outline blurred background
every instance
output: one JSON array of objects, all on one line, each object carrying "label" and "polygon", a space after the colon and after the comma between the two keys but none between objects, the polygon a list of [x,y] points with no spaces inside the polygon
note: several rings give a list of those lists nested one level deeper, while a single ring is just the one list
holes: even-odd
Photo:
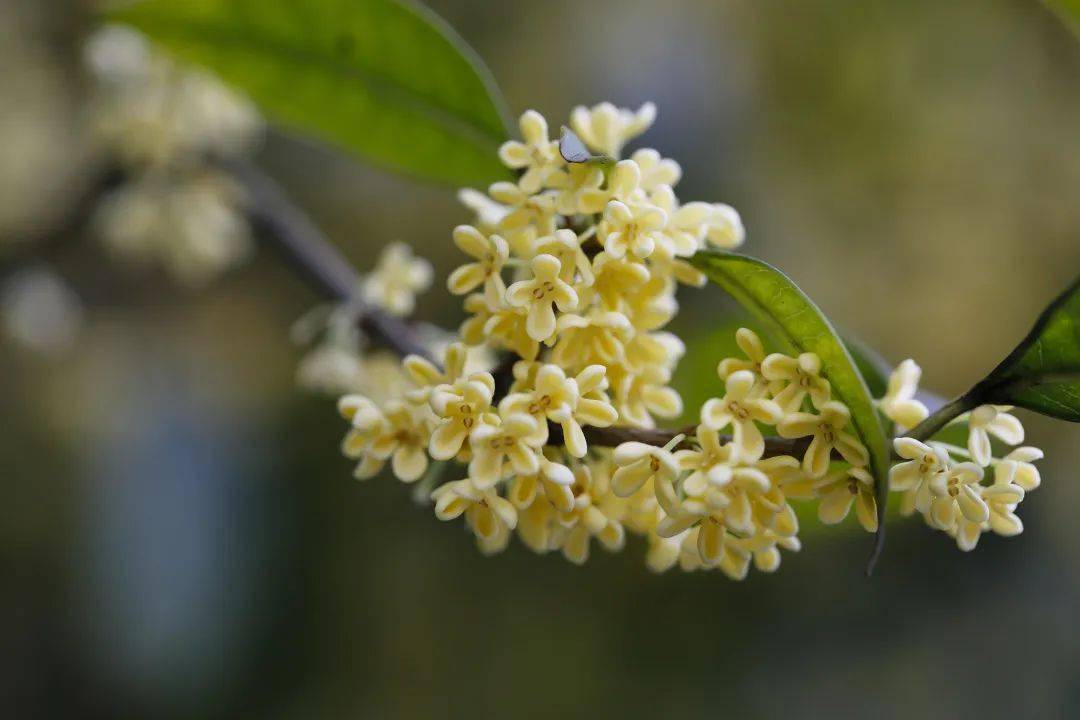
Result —
[{"label": "blurred background", "polygon": [[[117,263],[84,228],[50,260],[83,304],[64,313],[65,292],[40,290],[53,334],[30,345],[0,334],[0,568],[0,706],[10,718],[285,718],[845,716],[910,717],[1080,717],[1080,524],[1080,428],[1022,413],[1031,442],[1046,449],[1043,487],[1021,506],[1026,533],[1010,540],[987,535],[970,556],[920,522],[896,521],[876,576],[862,576],[871,541],[853,522],[827,532],[808,521],[802,553],[786,555],[780,572],[735,583],[716,573],[651,575],[638,542],[617,556],[597,550],[584,568],[513,545],[503,556],[483,559],[459,524],[441,524],[389,478],[358,484],[337,448],[344,428],[330,399],[297,390],[289,327],[318,299],[268,252],[196,292],[163,275]],[[642,141],[683,164],[680,198],[728,202],[740,211],[749,233],[745,250],[787,270],[836,323],[895,362],[914,356],[924,369],[924,386],[944,394],[959,393],[997,363],[1080,267],[1080,44],[1035,0],[735,1],[518,0],[502,3],[430,1],[488,63],[515,114],[535,107],[556,127],[576,104],[657,102],[660,119]],[[53,232],[80,195],[97,153],[85,120],[88,92],[81,45],[92,26],[91,6],[60,0],[3,0],[0,11],[0,237],[20,239]],[[450,192],[373,169],[326,147],[271,130],[256,157],[363,270],[381,246],[401,238],[434,263],[439,282],[421,301],[419,315],[451,328],[461,320],[458,303],[447,303],[440,280],[457,260],[449,230],[469,217]],[[674,328],[691,346],[679,383],[690,406],[715,389],[716,330],[734,310],[717,291],[681,294],[683,310]]]}]

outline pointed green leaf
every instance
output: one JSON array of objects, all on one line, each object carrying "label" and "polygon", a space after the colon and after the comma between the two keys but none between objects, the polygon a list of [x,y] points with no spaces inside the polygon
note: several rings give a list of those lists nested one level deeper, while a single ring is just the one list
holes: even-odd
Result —
[{"label": "pointed green leaf", "polygon": [[876,481],[879,516],[879,544],[883,531],[883,515],[887,491],[887,476],[890,455],[884,431],[866,383],[847,348],[823,313],[787,276],[767,263],[747,256],[721,251],[700,251],[690,261],[750,312],[772,329],[772,337],[786,345],[785,350],[792,355],[811,351],[821,359],[822,373],[831,383],[834,396],[850,408],[853,428],[869,452],[871,468]]},{"label": "pointed green leaf", "polygon": [[1080,278],[1078,278],[1044,310],[1029,333],[1013,352],[970,393],[984,402],[1020,406],[1052,417],[1080,423]]},{"label": "pointed green leaf", "polygon": [[253,98],[268,115],[287,126],[340,145],[377,164],[426,179],[456,184],[485,183],[508,177],[497,157],[497,148],[508,136],[496,85],[476,55],[447,24],[418,3],[401,0],[147,0],[116,11],[111,18],[135,26],[176,57],[206,67]]}]

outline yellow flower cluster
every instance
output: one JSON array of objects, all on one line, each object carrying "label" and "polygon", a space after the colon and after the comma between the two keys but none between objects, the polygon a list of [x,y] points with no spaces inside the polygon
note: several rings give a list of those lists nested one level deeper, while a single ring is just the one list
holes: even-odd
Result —
[{"label": "yellow flower cluster", "polygon": [[180,67],[151,49],[146,38],[128,28],[107,26],[93,34],[86,45],[86,61],[94,82],[90,117],[95,137],[114,163],[124,170],[125,182],[109,194],[98,209],[94,227],[108,248],[123,258],[139,264],[160,264],[179,281],[191,285],[201,285],[248,258],[255,248],[244,212],[244,194],[231,177],[207,163],[208,156],[233,157],[248,153],[261,137],[264,123],[252,104],[206,73]]},{"label": "yellow flower cluster", "polygon": [[[594,538],[606,550],[622,549],[628,532],[646,537],[649,568],[718,569],[733,579],[745,578],[751,564],[768,573],[780,565],[780,549],[799,550],[799,523],[791,501],[814,501],[820,521],[835,525],[852,513],[869,533],[878,529],[877,507],[867,451],[851,428],[850,410],[834,396],[817,355],[768,354],[759,336],[744,327],[735,336],[744,356],[723,359],[716,368],[726,392],[704,403],[691,436],[675,435],[665,447],[634,441],[608,448],[603,428],[623,428],[622,436],[671,437],[651,431],[658,419],[681,415],[683,402],[669,384],[684,344],[664,328],[677,312],[676,284],[700,285],[705,278],[685,260],[708,244],[728,249],[742,244],[744,233],[738,214],[727,205],[679,201],[672,190],[682,173],[677,163],[648,148],[618,159],[624,145],[651,125],[656,113],[651,104],[633,112],[605,104],[573,111],[570,126],[591,151],[611,158],[603,162],[567,162],[542,115],[529,110],[520,119],[521,141],[506,142],[498,152],[504,164],[518,172],[516,182],[497,182],[485,193],[463,189],[459,198],[476,214],[473,224],[455,227],[451,239],[469,259],[448,276],[449,291],[463,298],[468,316],[440,366],[412,355],[401,366],[410,387],[376,403],[369,394],[348,394],[339,401],[339,411],[351,423],[342,451],[358,461],[356,477],[369,478],[389,464],[397,478],[429,490],[438,519],[463,518],[484,553],[500,552],[514,535],[537,553],[560,551],[570,562],[585,563]],[[1037,484],[1034,449],[1022,448],[998,461],[991,458],[988,434],[1015,439],[1014,419],[999,408],[980,408],[970,416],[969,463],[952,464],[947,448],[898,439],[897,452],[908,461],[893,470],[893,489],[905,492],[905,506],[918,507],[934,526],[951,532],[965,548],[985,528],[1020,531],[1013,511],[1025,485]],[[398,246],[364,285],[366,300],[405,315],[430,272]],[[910,359],[898,366],[877,406],[888,421],[910,429],[929,414],[916,395],[920,369]],[[500,389],[490,367],[468,368],[469,352],[477,347],[499,352],[512,361],[512,377]],[[1002,489],[981,488],[982,467],[993,463]],[[434,487],[446,464],[461,468],[463,477]]]},{"label": "yellow flower cluster", "polygon": [[[1009,407],[984,405],[958,418],[954,423],[967,423],[968,439],[966,448],[935,440],[925,443],[904,436],[894,440],[894,450],[903,461],[891,468],[889,479],[891,491],[901,493],[901,514],[910,515],[918,511],[930,527],[943,531],[953,537],[961,550],[969,551],[975,548],[982,533],[989,531],[1008,537],[1020,534],[1024,526],[1015,511],[1026,494],[1041,485],[1040,473],[1033,463],[1044,456],[1041,450],[1031,446],[1016,447],[1001,457],[994,457],[991,435],[1005,445],[1016,446],[1024,441],[1024,429]],[[986,468],[992,468],[993,478],[987,477]]]}]

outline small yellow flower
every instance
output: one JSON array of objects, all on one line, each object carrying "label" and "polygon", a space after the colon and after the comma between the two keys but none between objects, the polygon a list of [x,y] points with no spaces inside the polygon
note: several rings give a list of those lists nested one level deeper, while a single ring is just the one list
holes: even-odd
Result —
[{"label": "small yellow flower", "polygon": [[451,293],[458,295],[467,294],[482,284],[489,306],[497,306],[504,294],[506,289],[500,273],[509,256],[509,248],[505,240],[497,235],[484,236],[475,228],[465,225],[456,227],[453,234],[454,242],[463,252],[474,258],[475,262],[465,264],[457,268],[448,278],[448,287]]},{"label": "small yellow flower", "polygon": [[564,465],[553,462],[542,455],[539,458],[539,471],[533,474],[516,476],[508,491],[508,498],[520,511],[528,508],[536,502],[541,494],[556,511],[568,512],[573,508],[574,496],[571,487],[574,482],[574,473]]},{"label": "small yellow flower", "polygon": [[1024,441],[1024,428],[1018,419],[1008,412],[1013,408],[1006,406],[983,405],[972,411],[969,418],[969,426],[968,449],[973,461],[983,467],[989,466],[992,458],[990,434],[1009,445],[1018,445]]},{"label": "small yellow flower", "polygon": [[527,309],[528,313],[526,327],[529,337],[539,342],[547,341],[556,331],[556,320],[553,305],[563,312],[568,312],[577,308],[578,298],[573,288],[559,277],[561,265],[558,259],[550,255],[543,254],[533,258],[531,265],[533,275],[532,279],[516,282],[509,287],[506,294],[507,302],[512,306]]},{"label": "small yellow flower", "polygon": [[921,374],[921,368],[911,359],[906,359],[897,366],[890,375],[886,393],[880,402],[881,409],[887,418],[897,425],[898,429],[903,430],[913,428],[929,415],[929,411],[923,403],[915,399]]},{"label": "small yellow flower", "polygon": [[572,369],[583,368],[592,364],[602,364],[610,368],[625,363],[625,345],[633,336],[633,328],[626,316],[618,312],[605,312],[594,308],[584,315],[576,314],[565,314],[559,317],[557,323],[557,341],[552,351],[551,360],[561,366]]},{"label": "small yellow flower", "polygon": [[527,360],[535,360],[539,352],[539,343],[529,335],[527,326],[528,312],[526,308],[506,307],[502,307],[492,310],[482,330],[495,347],[503,347]]},{"label": "small yellow flower", "polygon": [[752,462],[760,458],[764,452],[764,439],[755,421],[771,425],[777,424],[783,416],[783,411],[774,401],[754,395],[755,377],[750,371],[740,370],[728,376],[726,382],[726,395],[720,399],[714,398],[707,401],[701,408],[701,422],[712,429],[721,430],[732,425],[734,435],[733,442],[738,448],[739,461]]},{"label": "small yellow flower", "polygon": [[764,346],[758,335],[753,331],[747,328],[740,328],[735,335],[736,343],[745,355],[747,359],[733,358],[726,358],[718,364],[717,373],[721,380],[726,380],[732,373],[743,370],[752,372],[756,378],[763,380],[762,365],[766,357]]},{"label": "small yellow flower", "polygon": [[1043,458],[1043,451],[1034,447],[1027,446],[1014,449],[995,465],[995,482],[1001,484],[1014,483],[1026,491],[1031,491],[1039,487],[1041,480],[1040,472],[1032,463]]},{"label": "small yellow flower", "polygon": [[934,496],[928,517],[932,524],[940,529],[956,534],[958,546],[963,550],[969,550],[975,547],[983,524],[990,519],[989,507],[982,496],[983,469],[975,463],[966,462],[958,464],[947,472],[935,475],[930,484]]},{"label": "small yellow flower", "polygon": [[815,490],[821,499],[818,508],[818,516],[823,523],[831,525],[840,523],[848,514],[854,503],[858,521],[867,532],[876,532],[878,525],[876,499],[874,493],[874,482],[872,477],[864,468],[853,467],[827,474]]},{"label": "small yellow flower", "polygon": [[1023,523],[1015,512],[1018,505],[1025,497],[1025,491],[1020,485],[996,481],[992,486],[982,488],[982,496],[988,507],[989,514],[988,523],[990,529],[997,534],[1006,537],[1012,537],[1023,532]]},{"label": "small yellow flower", "polygon": [[552,234],[557,228],[557,214],[555,204],[555,195],[551,193],[530,194],[522,190],[517,184],[503,181],[492,184],[489,189],[489,195],[496,201],[508,209],[497,228],[500,235],[507,239],[512,252],[519,257],[527,257],[532,243],[539,237]]},{"label": "small yellow flower", "polygon": [[612,458],[616,469],[611,479],[611,489],[618,497],[630,497],[647,482],[658,480],[673,482],[679,474],[679,464],[670,451],[640,442],[626,442],[615,448]]},{"label": "small yellow flower", "polygon": [[777,431],[784,438],[813,437],[803,459],[803,469],[809,475],[816,478],[824,476],[828,469],[831,451],[835,448],[845,460],[854,466],[865,466],[868,461],[868,455],[865,447],[855,436],[844,430],[850,420],[850,411],[842,403],[831,401],[824,404],[819,414],[798,412],[789,415],[777,424]]},{"label": "small yellow flower", "polygon": [[555,201],[556,209],[559,214],[566,216],[578,214],[594,214],[602,212],[607,199],[604,193],[598,192],[604,181],[604,171],[597,166],[587,163],[574,163],[561,170],[553,172],[548,178],[547,185],[556,190]]},{"label": "small yellow flower", "polygon": [[457,456],[466,440],[474,430],[484,425],[497,424],[498,418],[490,411],[493,394],[493,385],[475,379],[460,380],[452,385],[443,385],[431,395],[430,405],[440,422],[430,436],[429,454],[437,460],[449,460]]},{"label": "small yellow flower", "polygon": [[889,472],[890,491],[905,493],[904,509],[928,513],[933,496],[930,490],[930,482],[936,475],[948,471],[950,463],[948,455],[943,448],[928,445],[912,438],[904,437],[894,439],[893,445],[896,453],[906,461],[894,465]]},{"label": "small yellow flower", "polygon": [[414,482],[424,474],[428,465],[427,447],[430,433],[430,426],[425,407],[418,407],[406,402],[392,400],[385,406],[383,413],[385,421],[378,427],[366,449],[365,453],[380,461],[392,459],[392,469],[395,476],[404,482]]},{"label": "small yellow flower", "polygon": [[681,180],[682,169],[675,160],[662,157],[656,150],[649,148],[643,148],[634,152],[631,156],[631,160],[635,162],[640,170],[640,185],[643,190],[651,192],[662,186],[673,187]]},{"label": "small yellow flower", "polygon": [[534,256],[545,254],[553,256],[561,262],[560,277],[566,282],[570,284],[574,283],[577,275],[585,286],[591,285],[594,280],[591,262],[582,250],[580,238],[571,230],[563,229],[557,231],[552,235],[538,238],[533,247]]},{"label": "small yellow flower", "polygon": [[492,487],[505,477],[504,461],[508,462],[514,473],[518,475],[527,475],[537,473],[540,467],[539,459],[538,422],[528,415],[516,413],[503,416],[499,425],[484,424],[474,427],[469,437],[472,459],[469,465],[469,477],[477,488],[484,489]]},{"label": "small yellow flower", "polygon": [[432,267],[426,260],[414,256],[409,246],[403,243],[392,243],[384,249],[377,262],[375,270],[362,280],[362,296],[367,302],[377,305],[393,315],[406,316],[412,313],[415,307],[415,295],[429,288],[432,278]]},{"label": "small yellow flower", "polygon": [[598,237],[606,252],[617,259],[627,256],[628,252],[638,259],[648,258],[653,252],[667,223],[667,217],[663,210],[655,206],[643,203],[634,203],[629,205],[619,200],[611,200],[605,208],[603,222],[598,233]]},{"label": "small yellow flower", "polygon": [[592,289],[599,298],[605,311],[622,311],[628,299],[635,295],[650,278],[649,270],[642,264],[626,258],[616,257],[606,252],[600,252],[593,260],[593,273],[595,277]]},{"label": "small yellow flower", "polygon": [[656,106],[652,103],[645,103],[636,111],[618,108],[607,101],[588,108],[581,106],[575,107],[571,114],[571,127],[584,143],[595,152],[615,157],[619,156],[625,143],[644,132],[652,125],[656,116]]},{"label": "small yellow flower", "polygon": [[549,139],[548,124],[541,114],[529,109],[520,118],[519,127],[524,142],[514,141],[507,141],[499,148],[499,157],[508,168],[526,170],[518,182],[525,193],[535,193],[541,188],[551,175],[565,164],[559,151],[558,142]]},{"label": "small yellow flower", "polygon": [[765,358],[761,366],[761,372],[764,378],[782,389],[772,397],[787,414],[799,411],[808,394],[813,406],[819,410],[831,399],[831,390],[829,382],[820,376],[821,362],[818,356],[812,353],[802,353],[797,359],[776,352]]},{"label": "small yellow flower", "polygon": [[651,427],[655,426],[654,415],[665,418],[673,418],[682,414],[683,406],[681,397],[676,390],[668,386],[671,379],[671,372],[666,368],[654,365],[645,367],[639,372],[635,373],[616,368],[612,369],[612,384],[616,408],[623,423],[636,427]]},{"label": "small yellow flower", "polygon": [[601,500],[606,490],[593,481],[593,473],[587,465],[577,465],[574,469],[574,482],[571,488],[573,495],[573,505],[569,510],[559,512],[551,543],[561,548],[565,558],[577,565],[584,564],[588,560],[590,540],[594,536],[608,551],[618,551],[624,546],[625,533],[621,523],[604,512]]},{"label": "small yellow flower", "polygon": [[443,484],[430,495],[435,502],[435,514],[438,519],[446,521],[465,515],[467,525],[476,535],[482,551],[489,554],[504,549],[509,538],[509,533],[517,526],[518,514],[512,503],[498,495],[494,490],[478,488],[469,478]]}]

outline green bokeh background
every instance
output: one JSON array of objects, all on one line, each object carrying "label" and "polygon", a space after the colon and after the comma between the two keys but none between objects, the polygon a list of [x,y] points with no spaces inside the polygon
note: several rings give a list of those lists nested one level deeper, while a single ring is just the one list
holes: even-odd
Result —
[{"label": "green bokeh background", "polygon": [[[441,524],[389,478],[358,484],[336,449],[343,427],[328,399],[303,395],[292,383],[298,352],[285,338],[290,324],[315,298],[268,254],[199,294],[172,288],[164,277],[126,272],[88,241],[64,254],[59,266],[88,302],[88,325],[70,353],[42,359],[0,340],[0,568],[0,707],[12,718],[845,717],[1067,717],[1080,715],[1080,533],[1076,521],[1080,429],[1024,414],[1031,441],[1047,449],[1043,486],[1021,506],[1027,530],[1019,539],[985,538],[970,556],[919,523],[896,523],[875,578],[861,575],[871,540],[852,523],[826,533],[808,518],[803,552],[785,556],[781,572],[735,584],[717,574],[651,576],[636,542],[614,557],[597,549],[584,569],[515,546],[501,557],[482,559],[458,524]],[[681,198],[726,201],[739,209],[749,232],[746,250],[786,270],[840,327],[892,359],[917,358],[929,389],[959,393],[997,363],[1080,266],[1080,45],[1055,16],[1033,0],[639,2],[614,0],[483,3],[443,0],[431,4],[485,57],[515,113],[532,106],[557,126],[577,103],[657,101],[660,119],[643,141],[682,162]],[[47,226],[73,198],[93,154],[79,114],[86,90],[76,62],[88,8],[58,0],[7,0],[0,16],[0,236]],[[389,240],[405,239],[445,274],[457,259],[448,231],[468,217],[449,191],[385,174],[309,141],[273,134],[258,157],[362,269]],[[720,386],[711,369],[730,341],[716,336],[735,310],[717,290],[683,292],[677,331],[691,348],[679,381],[691,405]],[[438,286],[421,300],[420,314],[451,327],[461,315]]]}]

